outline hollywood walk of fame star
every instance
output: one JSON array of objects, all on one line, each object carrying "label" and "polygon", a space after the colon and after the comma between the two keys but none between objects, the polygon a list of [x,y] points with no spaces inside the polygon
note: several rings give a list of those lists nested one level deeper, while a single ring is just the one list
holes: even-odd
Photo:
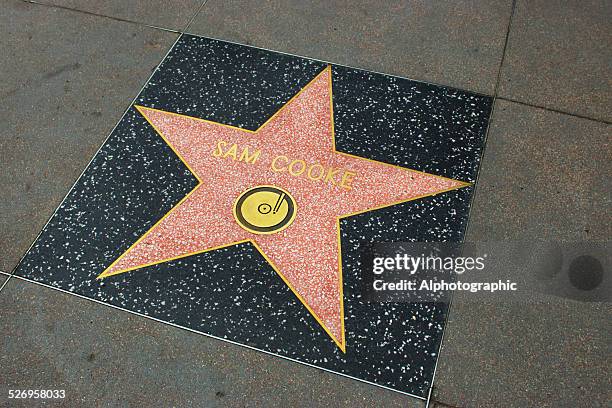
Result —
[{"label": "hollywood walk of fame star", "polygon": [[[327,67],[258,129],[253,131],[160,110],[138,106],[139,111],[163,138],[198,180],[198,185],[105,270],[98,278],[102,278],[244,242],[252,242],[342,351],[347,347],[345,340],[339,218],[464,187],[467,183],[367,159],[336,151],[334,137],[331,68]],[[277,216],[272,224],[284,217],[282,228],[260,230],[246,226],[240,211],[250,197],[262,197],[262,204],[253,206],[254,215],[283,213],[292,215]]]}]

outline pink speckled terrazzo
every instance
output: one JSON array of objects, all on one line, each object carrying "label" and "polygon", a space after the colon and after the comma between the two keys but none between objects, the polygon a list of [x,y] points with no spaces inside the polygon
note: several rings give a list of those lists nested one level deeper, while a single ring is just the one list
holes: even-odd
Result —
[{"label": "pink speckled terrazzo", "polygon": [[[331,70],[326,68],[256,132],[144,107],[138,109],[201,181],[193,191],[111,265],[101,276],[109,276],[248,240],[255,244],[341,349],[345,348],[338,218],[380,207],[463,187],[466,183],[340,153],[335,151],[331,99]],[[259,185],[271,185],[283,188],[295,198],[298,207],[293,225],[276,234],[260,235],[246,231],[237,224],[232,212],[233,204],[243,191]]]}]

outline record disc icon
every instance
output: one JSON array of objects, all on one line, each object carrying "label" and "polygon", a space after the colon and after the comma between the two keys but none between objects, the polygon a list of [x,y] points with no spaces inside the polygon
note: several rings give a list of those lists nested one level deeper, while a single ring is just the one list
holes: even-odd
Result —
[{"label": "record disc icon", "polygon": [[243,229],[256,234],[271,234],[281,231],[289,226],[294,221],[296,214],[296,206],[295,201],[291,195],[286,191],[278,187],[269,185],[263,185],[248,189],[239,196],[234,206],[233,210],[236,221]]}]

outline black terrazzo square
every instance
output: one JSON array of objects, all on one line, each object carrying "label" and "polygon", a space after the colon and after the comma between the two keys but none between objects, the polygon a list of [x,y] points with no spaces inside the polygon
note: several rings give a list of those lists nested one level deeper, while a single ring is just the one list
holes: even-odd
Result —
[{"label": "black terrazzo square", "polygon": [[[50,220],[15,270],[17,275],[209,335],[423,398],[430,388],[445,321],[446,305],[431,303],[367,303],[361,298],[360,248],[372,242],[463,241],[473,187],[458,188],[340,218],[342,341],[317,318],[317,309],[307,308],[309,294],[283,277],[257,245],[249,240],[217,249],[167,256],[159,262],[143,262],[135,269],[97,279],[179,206],[197,188],[211,188],[209,202],[204,194],[199,208],[212,208],[224,191],[224,172],[217,173],[213,181],[196,175],[189,165],[190,152],[199,146],[197,140],[180,150],[159,133],[159,125],[178,126],[189,117],[203,119],[197,126],[228,125],[228,132],[256,131],[300,93],[327,71],[331,79],[335,150],[345,157],[368,159],[464,182],[475,182],[493,98],[467,92],[249,47],[183,34]],[[185,237],[181,228],[174,239],[166,239],[150,253],[175,253]],[[349,179],[330,181],[328,187],[347,195],[360,184],[358,173],[352,187]],[[304,199],[298,193],[295,219],[278,237],[298,227]],[[229,176],[243,171],[238,160],[221,164]],[[304,259],[338,242],[314,244]],[[159,124],[145,113],[162,112]],[[291,201],[279,194],[278,208]],[[279,140],[291,143],[287,134],[279,133]],[[302,176],[304,187],[314,181]],[[297,271],[297,276],[307,276],[307,271]],[[218,236],[210,229],[211,241]]]}]

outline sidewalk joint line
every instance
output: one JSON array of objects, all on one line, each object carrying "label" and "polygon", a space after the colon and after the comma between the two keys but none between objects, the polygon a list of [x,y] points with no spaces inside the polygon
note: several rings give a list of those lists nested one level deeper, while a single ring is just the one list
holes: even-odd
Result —
[{"label": "sidewalk joint line", "polygon": [[585,115],[574,113],[564,111],[554,108],[538,105],[527,102],[521,101],[508,97],[498,96],[497,99],[522,105],[543,110],[565,115],[596,122],[610,125],[612,122],[608,120],[590,117]]},{"label": "sidewalk joint line", "polygon": [[208,1],[209,0],[203,0],[202,2],[185,26],[181,32],[184,33],[186,32],[193,22],[197,16],[202,10]]},{"label": "sidewalk joint line", "polygon": [[2,292],[2,291],[12,277],[14,275],[8,275],[8,276],[4,282],[0,287],[0,292]]},{"label": "sidewalk joint line", "polygon": [[173,29],[162,27],[118,17],[105,15],[83,10],[68,7],[60,5],[42,3],[35,0],[21,0],[24,2],[30,4],[52,8],[55,8],[84,14],[96,17],[99,17],[132,24],[159,30],[167,32],[171,32],[180,35],[181,31]]},{"label": "sidewalk joint line", "polygon": [[[513,0],[512,3],[502,54],[495,84],[491,109],[487,123],[487,127],[484,138],[481,153],[478,159],[478,169],[474,178],[472,188],[472,193],[470,198],[468,214],[463,234],[463,238],[462,242],[464,242],[468,234],[473,205],[477,192],[477,187],[482,169],[482,164],[485,152],[495,110],[497,97],[498,87],[501,76],[501,72],[504,61],[514,14],[517,0]],[[427,402],[428,407],[430,402],[439,403],[432,399],[433,390],[435,383],[436,374],[439,362],[441,358],[444,340],[448,327],[452,307],[453,293],[451,293],[448,303],[441,337],[436,360],[430,386]]]},{"label": "sidewalk joint line", "polygon": [[515,13],[516,5],[516,0],[512,1],[511,11],[507,27],[505,39],[500,62],[497,75],[496,81],[494,89],[494,98],[498,97],[498,92],[499,86],[501,79],[502,70],[505,59],[507,48],[509,43],[509,39],[512,25],[513,18]]}]

